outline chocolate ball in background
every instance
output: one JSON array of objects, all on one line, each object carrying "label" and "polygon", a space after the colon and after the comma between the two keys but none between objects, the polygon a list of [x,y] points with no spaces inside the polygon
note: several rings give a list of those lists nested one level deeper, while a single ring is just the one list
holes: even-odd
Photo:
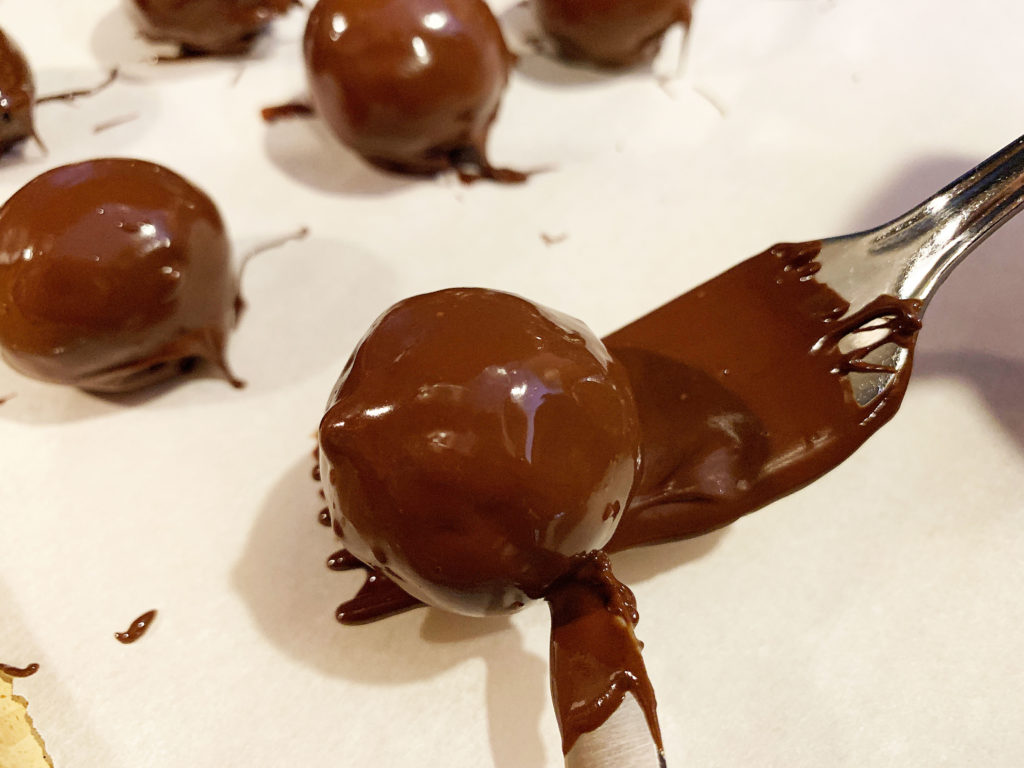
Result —
[{"label": "chocolate ball in background", "polygon": [[570,557],[602,547],[613,533],[628,500],[638,470],[640,434],[636,408],[625,371],[584,324],[513,295],[481,289],[453,289],[406,299],[380,317],[357,347],[335,387],[319,429],[321,475],[333,523],[349,551],[369,565],[380,568],[410,594],[431,605],[470,615],[510,611],[537,597],[568,570]]},{"label": "chocolate ball in background", "polygon": [[534,0],[539,20],[543,29],[555,43],[560,56],[569,60],[588,62],[607,67],[624,67],[647,62],[653,58],[667,29],[677,23],[689,24],[691,16],[690,0]]},{"label": "chocolate ball in background", "polygon": [[293,6],[299,4],[294,0],[130,0],[129,9],[137,25],[144,35],[152,40],[180,44],[184,53],[201,54],[237,54],[246,52],[255,40],[277,16],[284,14]]},{"label": "chocolate ball in background", "polygon": [[35,97],[35,90],[33,78],[25,57],[19,47],[0,29],[0,157],[26,139],[34,136],[33,110]]},{"label": "chocolate ball in background", "polygon": [[58,167],[31,180],[0,207],[0,351],[10,366],[31,377],[101,392],[131,391],[174,376],[201,359],[209,360],[235,385],[224,361],[224,342],[237,317],[238,290],[223,222],[211,198],[176,173],[149,162],[126,159],[99,159]]},{"label": "chocolate ball in background", "polygon": [[489,168],[484,151],[490,126],[496,116],[513,58],[507,48],[497,22],[484,0],[320,0],[311,12],[305,32],[304,51],[312,103],[339,139],[374,165],[397,172],[429,175],[466,164]]}]

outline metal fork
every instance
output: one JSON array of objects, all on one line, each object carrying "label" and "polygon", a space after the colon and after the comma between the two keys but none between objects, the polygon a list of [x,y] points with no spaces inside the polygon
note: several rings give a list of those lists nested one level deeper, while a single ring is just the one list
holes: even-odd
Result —
[{"label": "metal fork", "polygon": [[[992,232],[1016,213],[1024,202],[1024,140],[1022,136],[905,214],[879,227],[858,233],[824,240],[816,260],[820,267],[815,276],[816,281],[824,283],[850,303],[850,312],[854,313],[882,294],[920,302],[923,309],[952,270]],[[849,378],[855,399],[863,407],[879,396],[909,358],[909,350],[894,343],[885,343],[863,358],[880,369],[872,372],[851,372]],[[847,349],[871,343],[870,331],[860,331],[843,340],[842,346]]]}]

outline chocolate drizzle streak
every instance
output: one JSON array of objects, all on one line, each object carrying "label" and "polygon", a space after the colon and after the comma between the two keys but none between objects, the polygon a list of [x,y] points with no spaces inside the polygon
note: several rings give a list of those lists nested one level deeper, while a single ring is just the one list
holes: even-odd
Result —
[{"label": "chocolate drizzle streak", "polygon": [[280,120],[298,117],[310,117],[315,115],[315,112],[310,104],[303,102],[299,102],[295,101],[266,107],[261,110],[261,116],[264,121],[268,123],[276,122]]},{"label": "chocolate drizzle streak", "polygon": [[130,644],[135,642],[144,635],[157,615],[157,610],[152,610],[143,614],[133,621],[127,631],[114,633],[114,637],[123,644]]},{"label": "chocolate drizzle streak", "polygon": [[641,653],[642,646],[633,632],[639,618],[633,592],[614,577],[607,555],[602,552],[594,552],[582,559],[580,567],[550,590],[547,596],[552,620],[550,658],[552,695],[562,737],[563,753],[568,754],[580,735],[596,730],[618,709],[627,693],[632,693],[640,704],[659,754],[663,752],[662,738],[656,714],[656,699]]},{"label": "chocolate drizzle streak", "polygon": [[19,667],[0,663],[0,674],[15,678],[26,678],[35,674],[39,669],[39,664],[32,663],[24,667]]}]

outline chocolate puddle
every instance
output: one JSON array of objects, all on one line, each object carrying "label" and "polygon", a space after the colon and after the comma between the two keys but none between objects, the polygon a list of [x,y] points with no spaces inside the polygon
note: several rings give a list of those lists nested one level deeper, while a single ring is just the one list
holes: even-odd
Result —
[{"label": "chocolate puddle", "polygon": [[152,610],[143,614],[133,621],[127,631],[114,633],[114,637],[123,644],[130,644],[135,642],[145,634],[157,614],[157,610]]}]

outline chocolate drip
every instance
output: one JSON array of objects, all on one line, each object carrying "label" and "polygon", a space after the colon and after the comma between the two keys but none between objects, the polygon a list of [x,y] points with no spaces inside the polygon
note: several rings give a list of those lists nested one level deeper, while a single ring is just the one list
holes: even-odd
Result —
[{"label": "chocolate drip", "polygon": [[339,605],[335,614],[337,620],[344,625],[354,625],[367,623],[392,616],[422,605],[420,601],[408,594],[379,570],[367,567],[368,575],[364,584],[353,598]]},{"label": "chocolate drip", "polygon": [[[664,305],[605,339],[610,351],[628,370],[641,416],[643,467],[639,484],[607,551],[698,535],[723,526],[811,482],[844,461],[897,411],[910,377],[910,360],[867,408],[855,403],[846,373],[876,369],[863,358],[883,343],[894,342],[911,352],[920,324],[920,304],[883,296],[850,315],[848,303],[829,288],[813,279],[820,243],[780,244]],[[888,330],[884,339],[849,352],[840,351],[839,342],[852,332],[863,329]]]},{"label": "chocolate drip", "polygon": [[268,123],[276,122],[280,120],[298,117],[309,117],[315,115],[315,111],[310,104],[302,102],[290,102],[282,104],[266,107],[261,110],[261,116],[264,121]]},{"label": "chocolate drip", "polygon": [[318,521],[322,526],[327,527],[332,527],[332,522],[330,513],[329,508],[325,507],[318,512]]},{"label": "chocolate drip", "polygon": [[79,98],[95,95],[105,89],[117,79],[118,71],[115,67],[108,74],[107,78],[102,82],[95,86],[88,88],[76,89],[39,96],[36,100],[36,104],[41,104],[49,102],[64,101],[73,101]]},{"label": "chocolate drip", "polygon": [[25,678],[34,675],[39,669],[39,664],[32,663],[24,667],[19,667],[0,663],[0,675],[5,675],[14,678]]},{"label": "chocolate drip", "polygon": [[127,631],[114,633],[114,637],[123,644],[130,644],[135,642],[144,635],[152,623],[157,614],[157,610],[152,610],[143,614],[133,621]]},{"label": "chocolate drip", "polygon": [[642,646],[633,632],[639,618],[634,595],[630,589],[615,578],[607,554],[595,551],[582,559],[578,569],[553,587],[546,597],[550,607],[552,624],[550,650],[551,691],[562,736],[563,753],[567,754],[582,734],[596,730],[618,709],[627,693],[632,693],[640,705],[659,753],[663,752],[662,738],[656,712],[656,699],[641,653]]},{"label": "chocolate drip", "polygon": [[328,557],[326,563],[329,569],[336,571],[345,571],[354,570],[362,568],[370,570],[368,566],[346,549],[340,549]]}]

